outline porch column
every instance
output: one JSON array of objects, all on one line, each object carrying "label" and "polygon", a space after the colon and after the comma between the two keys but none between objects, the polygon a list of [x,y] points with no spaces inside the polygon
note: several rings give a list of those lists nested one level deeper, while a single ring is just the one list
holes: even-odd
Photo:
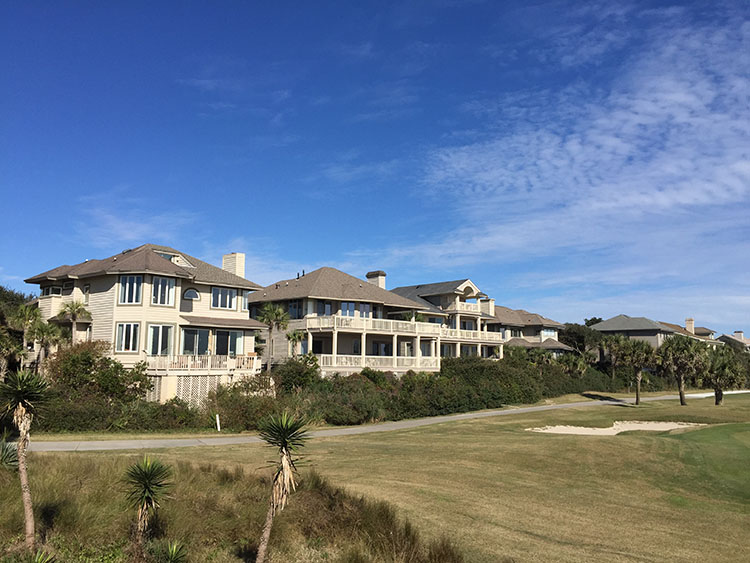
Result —
[{"label": "porch column", "polygon": [[398,342],[398,338],[397,334],[394,334],[392,338],[392,367],[396,368],[397,364],[397,362],[398,348],[397,350]]},{"label": "porch column", "polygon": [[422,337],[418,336],[414,338],[415,342],[415,352],[414,354],[416,358],[416,365],[418,368],[421,364],[421,338]]},{"label": "porch column", "polygon": [[336,361],[337,351],[337,332],[335,329],[332,334],[332,366],[338,365],[337,364],[337,359]]},{"label": "porch column", "polygon": [[455,316],[455,328],[456,330],[460,330],[461,328],[461,315],[457,313]]},{"label": "porch column", "polygon": [[455,344],[455,348],[456,352],[455,357],[460,357],[461,353],[461,346],[460,342],[458,342]]},{"label": "porch column", "polygon": [[365,367],[366,346],[366,334],[364,331],[361,335],[361,367]]},{"label": "porch column", "polygon": [[313,349],[313,337],[311,332],[307,330],[307,351],[308,353],[312,353]]}]

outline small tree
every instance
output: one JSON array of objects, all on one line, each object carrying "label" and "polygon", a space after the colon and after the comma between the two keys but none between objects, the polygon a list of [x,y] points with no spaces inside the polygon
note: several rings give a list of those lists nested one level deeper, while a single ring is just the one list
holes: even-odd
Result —
[{"label": "small tree", "polygon": [[284,330],[288,327],[289,315],[281,307],[272,303],[266,303],[259,312],[258,320],[267,326],[269,331],[269,337],[267,345],[267,365],[266,372],[270,376],[272,356],[273,356],[273,335],[274,329]]},{"label": "small tree", "polygon": [[257,553],[256,563],[264,562],[275,514],[283,510],[292,491],[296,490],[295,474],[296,470],[294,455],[301,449],[309,438],[309,434],[305,427],[304,421],[284,412],[278,417],[272,416],[259,424],[260,437],[269,445],[278,448],[279,462],[273,480],[272,493],[268,511]]},{"label": "small tree", "polygon": [[670,336],[657,352],[657,363],[666,374],[678,382],[680,401],[681,406],[686,406],[685,393],[685,382],[694,382],[703,374],[707,366],[708,354],[708,347],[703,343],[681,335]]},{"label": "small tree", "polygon": [[633,374],[636,384],[636,397],[635,404],[640,406],[640,397],[643,374],[643,370],[655,364],[655,352],[651,345],[646,342],[641,340],[634,339],[626,341],[626,345],[621,349],[622,364],[630,366],[633,370]]},{"label": "small tree", "polygon": [[34,416],[40,405],[47,399],[48,391],[47,382],[38,375],[29,371],[25,370],[8,374],[5,382],[0,383],[0,416],[11,416],[14,424],[20,433],[17,445],[18,468],[23,501],[25,522],[25,540],[28,551],[33,553],[35,545],[35,527],[32,500],[28,478],[27,467],[27,451],[30,434],[30,429]]},{"label": "small tree", "polygon": [[33,328],[31,333],[35,341],[39,343],[40,347],[40,353],[37,364],[38,373],[43,366],[45,360],[48,355],[50,347],[56,345],[62,341],[63,336],[59,326],[39,320]]},{"label": "small tree", "polygon": [[127,499],[132,508],[137,509],[137,515],[135,535],[136,543],[141,550],[149,528],[150,522],[172,485],[170,478],[172,474],[171,467],[145,456],[143,460],[132,465],[127,470],[124,480],[128,488]]},{"label": "small tree", "polygon": [[719,406],[723,404],[723,398],[724,390],[740,386],[744,381],[742,366],[737,356],[737,352],[728,346],[719,346],[709,350],[708,354],[707,369],[699,377],[699,383],[704,387],[713,389],[715,394],[715,405]]},{"label": "small tree", "polygon": [[616,373],[616,368],[622,364],[622,357],[624,350],[627,345],[627,340],[620,334],[606,335],[602,340],[602,343],[607,351],[608,358],[610,363],[611,377],[612,381],[614,381]]},{"label": "small tree", "polygon": [[71,339],[71,343],[75,346],[77,335],[77,323],[79,319],[85,316],[90,318],[90,314],[87,310],[82,302],[76,300],[64,304],[60,310],[59,316],[70,316],[72,326]]},{"label": "small tree", "polygon": [[299,345],[305,337],[305,333],[300,330],[295,330],[287,333],[286,337],[292,347],[292,357],[296,358],[298,354],[298,349]]},{"label": "small tree", "polygon": [[23,351],[21,346],[18,342],[9,332],[5,327],[0,326],[0,381],[3,381],[9,365],[22,357]]},{"label": "small tree", "polygon": [[11,315],[9,320],[11,328],[16,330],[22,332],[23,347],[21,361],[21,370],[26,366],[25,357],[28,351],[28,344],[32,329],[38,323],[41,318],[40,311],[35,305],[27,304],[20,304]]}]

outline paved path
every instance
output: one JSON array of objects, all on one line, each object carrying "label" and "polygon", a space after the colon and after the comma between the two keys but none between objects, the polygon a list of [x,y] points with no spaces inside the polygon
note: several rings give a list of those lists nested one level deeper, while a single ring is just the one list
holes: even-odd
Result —
[{"label": "paved path", "polygon": [[[409,419],[398,421],[363,425],[352,427],[321,430],[311,432],[312,437],[330,437],[394,431],[456,421],[543,411],[593,406],[629,404],[634,402],[633,398],[626,399],[592,400],[568,403],[482,411],[417,419]],[[67,451],[91,451],[145,449],[232,445],[263,442],[256,436],[235,436],[231,437],[201,438],[170,438],[85,441],[43,441],[32,443],[29,450],[36,452]],[[641,398],[642,402],[679,399],[679,395],[665,395],[663,396]],[[713,392],[687,394],[687,398],[704,398],[713,396]],[[729,391],[724,394],[743,393],[750,393],[750,391]]]}]

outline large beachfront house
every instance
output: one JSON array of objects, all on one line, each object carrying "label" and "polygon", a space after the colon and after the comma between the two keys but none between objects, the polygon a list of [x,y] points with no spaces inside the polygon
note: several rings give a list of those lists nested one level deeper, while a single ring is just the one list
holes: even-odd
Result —
[{"label": "large beachfront house", "polygon": [[149,243],[104,259],[87,260],[79,264],[59,266],[24,281],[40,285],[38,304],[43,319],[70,325],[70,319],[59,315],[63,304],[74,300],[83,302],[91,317],[78,320],[77,340],[102,340],[112,343],[112,356],[128,367],[145,360],[155,385],[151,398],[163,401],[176,397],[191,401],[202,399],[212,387],[260,372],[260,360],[255,352],[255,334],[265,326],[249,318],[248,296],[261,286],[245,279],[245,255],[240,253],[226,254],[223,259],[223,267],[219,268],[172,248]]},{"label": "large beachfront house", "polygon": [[723,343],[714,338],[714,331],[706,327],[694,327],[694,319],[687,317],[684,327],[677,324],[660,321],[656,321],[643,317],[632,317],[622,314],[592,325],[591,328],[607,335],[619,334],[628,339],[635,339],[645,341],[655,348],[659,347],[670,337],[674,335],[681,335],[704,343],[714,347]]},{"label": "large beachfront house", "polygon": [[[363,280],[332,268],[325,267],[306,274],[274,283],[251,294],[249,298],[251,316],[256,318],[265,303],[275,303],[288,312],[290,319],[287,331],[275,331],[270,351],[274,362],[279,362],[295,353],[313,352],[318,358],[323,373],[354,373],[365,367],[399,373],[411,370],[436,371],[440,369],[441,358],[463,356],[502,357],[504,340],[516,334],[507,329],[505,320],[496,317],[495,303],[469,279],[395,288],[389,291],[385,286],[386,274],[382,271],[370,271]],[[558,323],[545,319],[542,324],[554,324],[554,328],[534,330],[514,317],[513,331],[520,329],[525,342],[541,343],[551,336],[556,341]],[[300,345],[290,342],[285,335],[293,331],[301,331],[303,335]],[[564,345],[558,343],[555,349],[564,350]]]}]

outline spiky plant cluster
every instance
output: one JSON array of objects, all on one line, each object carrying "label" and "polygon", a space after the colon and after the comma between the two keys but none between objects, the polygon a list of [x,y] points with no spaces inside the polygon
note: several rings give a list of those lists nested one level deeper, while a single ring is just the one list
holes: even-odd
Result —
[{"label": "spiky plant cluster", "polygon": [[145,456],[143,460],[132,465],[127,469],[124,481],[128,489],[127,499],[130,505],[137,510],[137,536],[140,542],[148,529],[150,518],[160,506],[161,501],[165,498],[172,485],[170,479],[172,475],[171,467],[151,458]]},{"label": "spiky plant cluster", "polygon": [[0,440],[0,468],[6,469],[14,471],[18,468],[18,457],[16,445],[12,443],[9,443],[4,440]]}]

